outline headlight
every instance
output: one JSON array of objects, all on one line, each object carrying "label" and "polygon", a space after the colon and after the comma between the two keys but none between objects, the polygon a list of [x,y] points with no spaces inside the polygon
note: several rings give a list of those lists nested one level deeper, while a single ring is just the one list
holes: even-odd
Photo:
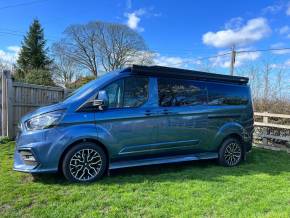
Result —
[{"label": "headlight", "polygon": [[30,119],[25,122],[26,129],[30,131],[35,130],[39,130],[52,127],[58,124],[63,115],[63,111],[56,111],[54,112],[48,113],[37,116]]}]

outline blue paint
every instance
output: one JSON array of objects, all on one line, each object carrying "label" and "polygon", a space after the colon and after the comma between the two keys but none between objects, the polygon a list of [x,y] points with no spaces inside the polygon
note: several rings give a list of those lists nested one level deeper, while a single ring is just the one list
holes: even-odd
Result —
[{"label": "blue paint", "polygon": [[[33,173],[52,172],[58,171],[62,158],[71,146],[79,142],[89,140],[101,144],[108,154],[110,169],[124,167],[204,159],[217,158],[219,148],[223,140],[230,135],[234,134],[240,136],[247,152],[251,149],[253,122],[253,112],[249,87],[245,84],[237,84],[218,81],[195,81],[194,84],[199,84],[206,94],[205,103],[193,105],[176,105],[163,107],[159,106],[160,98],[158,92],[159,83],[164,75],[145,75],[148,80],[148,95],[140,107],[109,108],[100,111],[97,107],[88,107],[91,101],[97,98],[98,91],[103,90],[109,85],[119,80],[130,77],[144,77],[133,72],[129,69],[108,73],[104,76],[82,87],[61,103],[40,108],[33,112],[28,114],[21,119],[21,128],[17,137],[14,162],[14,170]],[[28,130],[27,121],[38,116],[49,115],[56,112],[62,114],[61,119],[49,126],[42,129]],[[29,163],[23,159],[19,152],[24,150],[30,151],[35,159],[35,162]],[[208,94],[220,89],[221,84],[223,91],[228,90],[224,87],[233,88],[234,92],[229,92],[223,96],[213,94],[209,98]],[[210,104],[208,99],[213,99]],[[239,96],[244,99],[239,100]]]}]

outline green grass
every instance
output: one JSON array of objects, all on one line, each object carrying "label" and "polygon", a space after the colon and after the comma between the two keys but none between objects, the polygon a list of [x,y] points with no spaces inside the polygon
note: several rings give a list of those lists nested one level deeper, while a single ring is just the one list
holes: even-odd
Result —
[{"label": "green grass", "polygon": [[12,165],[14,142],[5,144],[0,144],[0,217],[7,217],[197,217],[290,217],[290,155],[283,152],[277,152],[255,149],[247,156],[247,161],[237,167],[231,168],[225,168],[216,165],[215,161],[203,161],[171,165],[164,165],[118,170],[113,171],[110,176],[92,184],[70,184],[61,175],[44,175],[35,180],[28,174],[11,171]]}]

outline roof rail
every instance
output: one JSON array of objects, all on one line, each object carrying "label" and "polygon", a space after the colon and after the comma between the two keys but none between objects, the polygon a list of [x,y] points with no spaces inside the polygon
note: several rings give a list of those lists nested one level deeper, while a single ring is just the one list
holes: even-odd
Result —
[{"label": "roof rail", "polygon": [[193,79],[209,81],[220,81],[234,83],[243,84],[247,84],[249,80],[250,79],[246,77],[234,76],[220,74],[198,71],[183,69],[167,67],[159,66],[148,66],[136,65],[132,65],[130,68],[132,73],[140,74],[145,75],[158,76],[162,77],[163,76],[175,78],[180,78]]}]

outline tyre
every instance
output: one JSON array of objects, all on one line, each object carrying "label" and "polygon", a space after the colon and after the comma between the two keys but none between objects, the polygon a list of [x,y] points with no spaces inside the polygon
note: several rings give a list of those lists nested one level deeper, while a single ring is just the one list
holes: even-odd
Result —
[{"label": "tyre", "polygon": [[243,160],[244,154],[244,150],[241,143],[238,139],[234,138],[230,138],[228,139],[227,139],[223,142],[221,147],[219,151],[219,158],[218,160],[220,165],[228,167],[236,166],[237,165]]},{"label": "tyre", "polygon": [[92,182],[97,180],[103,177],[107,169],[107,158],[105,153],[103,149],[99,146],[93,143],[89,142],[85,142],[76,145],[69,150],[65,156],[62,163],[62,170],[65,178],[72,182]]}]

